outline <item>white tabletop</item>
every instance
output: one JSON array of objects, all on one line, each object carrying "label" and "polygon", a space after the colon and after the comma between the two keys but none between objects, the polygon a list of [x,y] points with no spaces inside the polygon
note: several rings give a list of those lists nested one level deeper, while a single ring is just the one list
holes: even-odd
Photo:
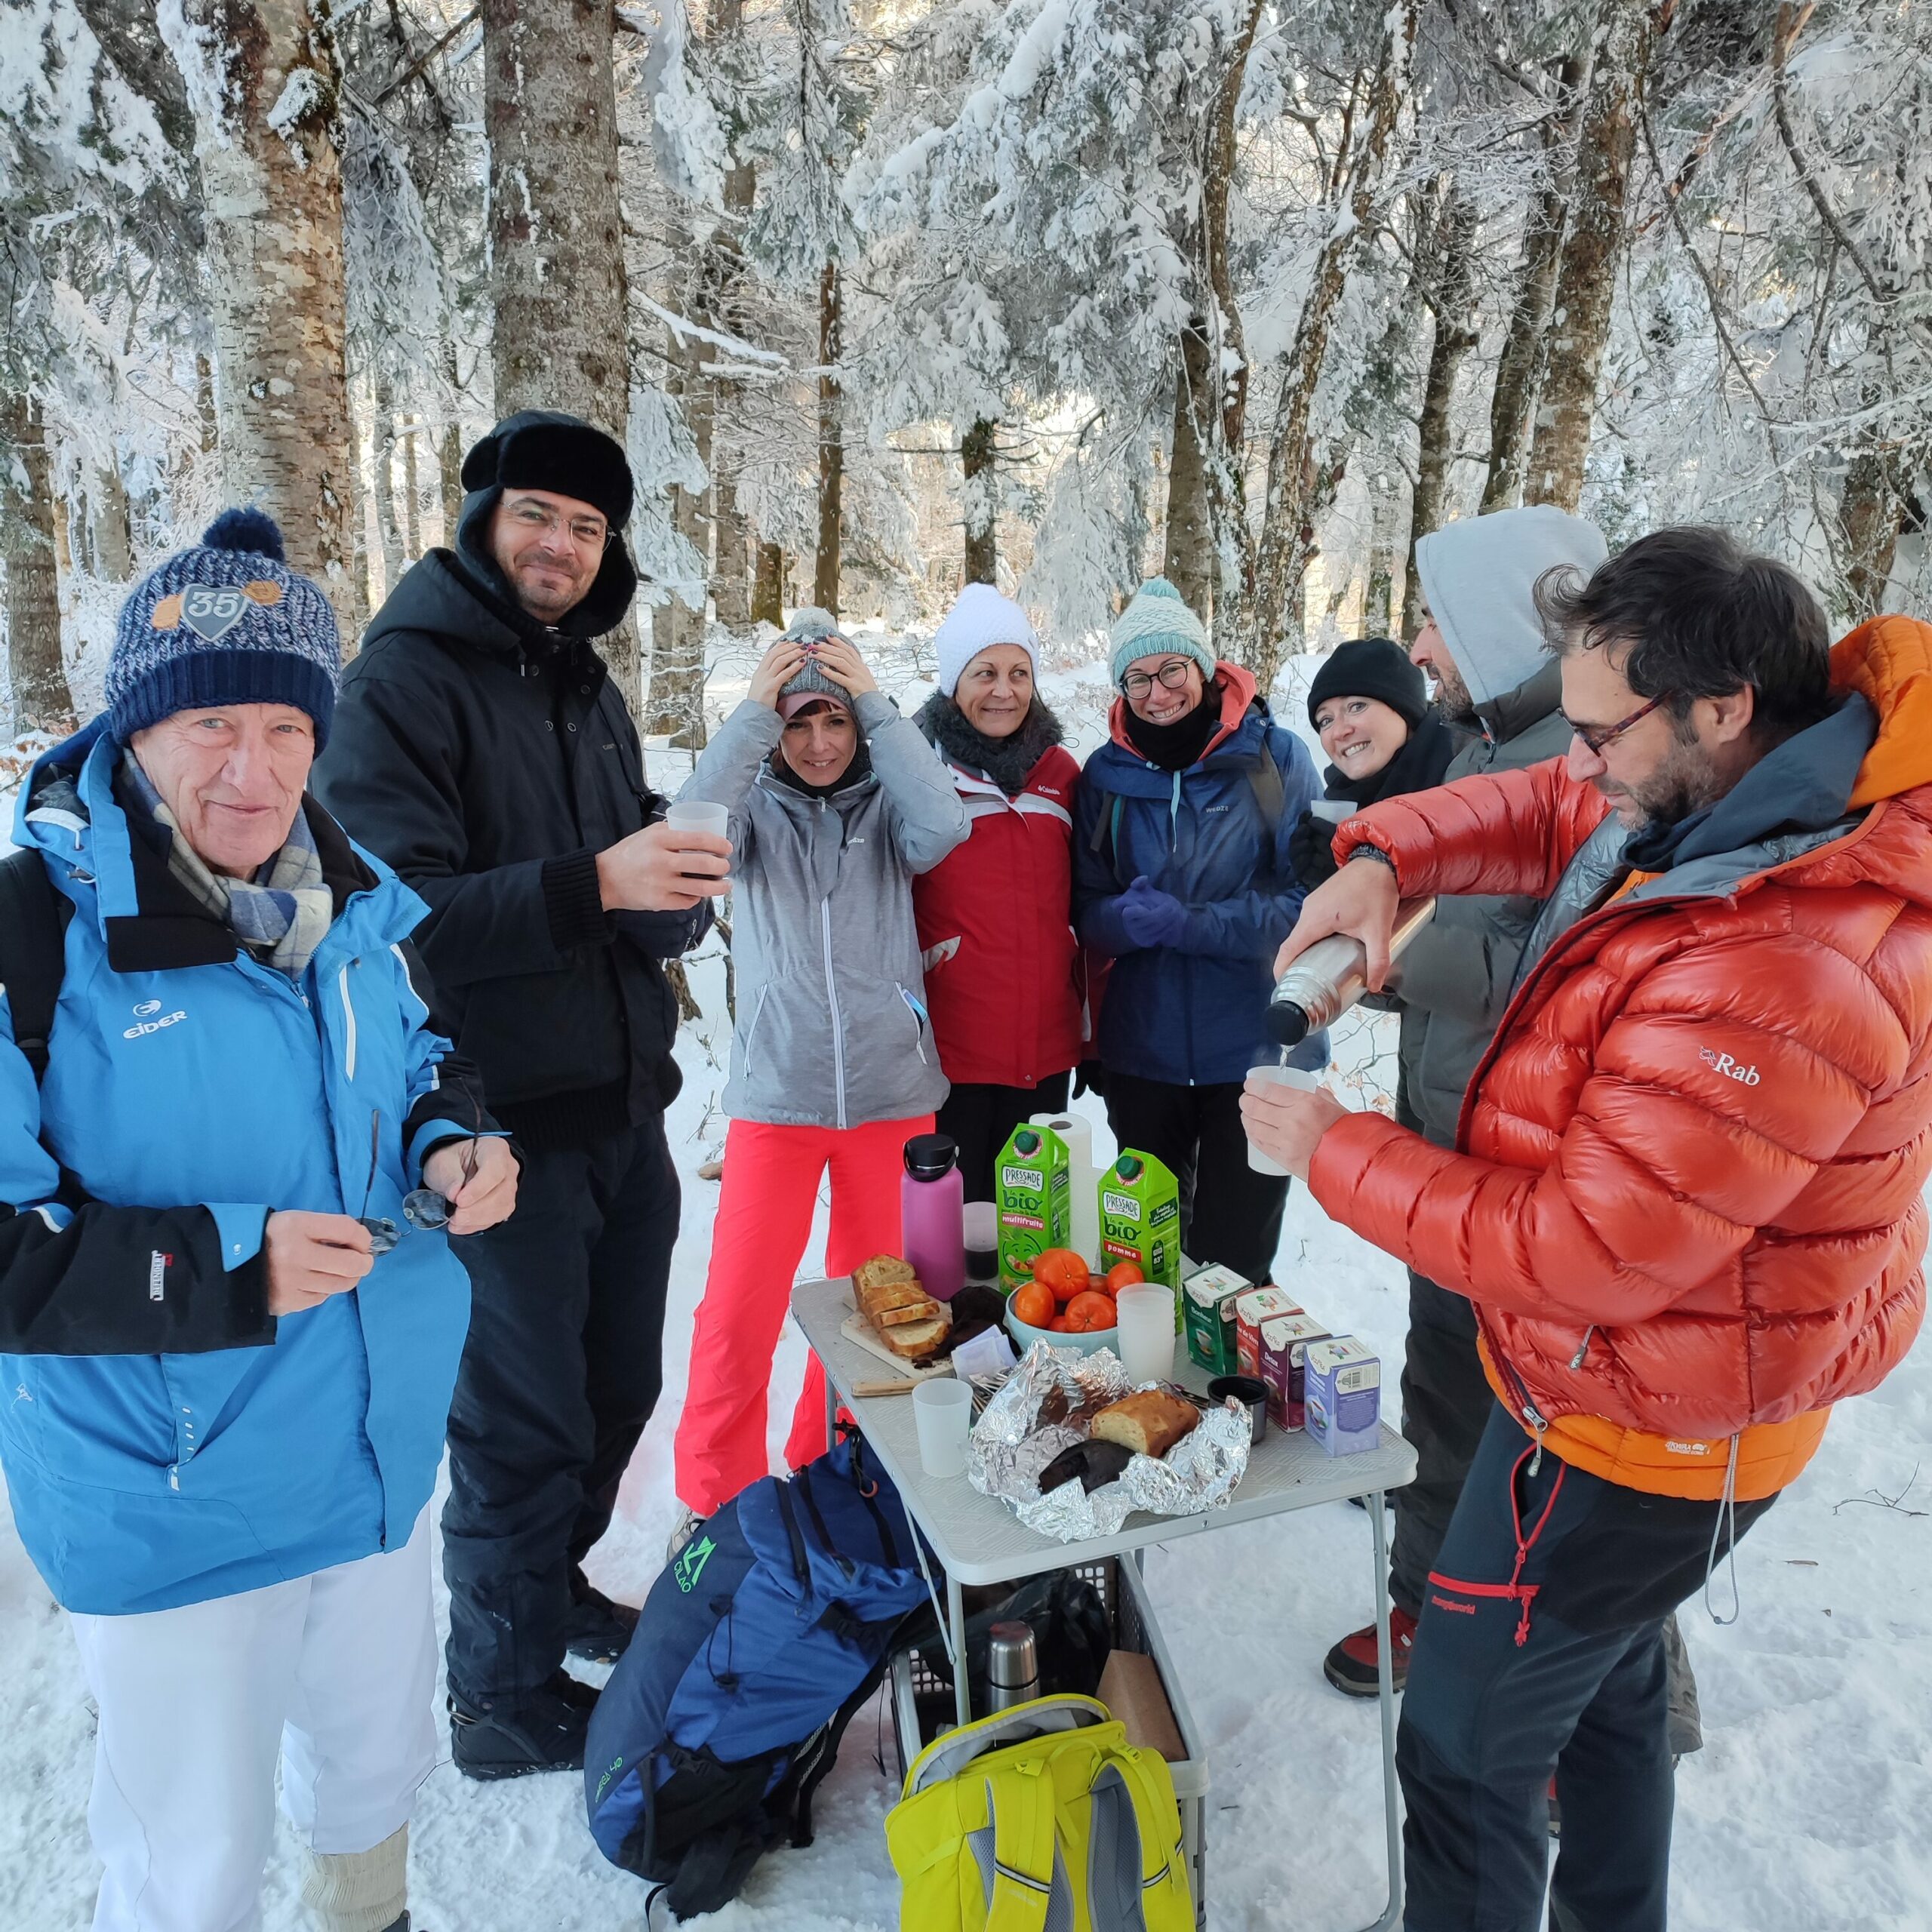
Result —
[{"label": "white tabletop", "polygon": [[[949,1574],[962,1584],[992,1583],[1100,1559],[1139,1547],[1267,1516],[1401,1487],[1414,1479],[1416,1451],[1385,1423],[1379,1448],[1331,1458],[1303,1431],[1281,1432],[1272,1423],[1226,1507],[1183,1518],[1134,1512],[1114,1537],[1060,1543],[1023,1527],[1002,1503],[974,1491],[965,1478],[928,1478],[920,1466],[912,1405],[909,1395],[853,1398],[854,1384],[881,1379],[883,1364],[840,1334],[840,1325],[854,1306],[849,1277],[799,1284],[792,1297],[794,1315],[876,1456]],[[1183,1340],[1177,1337],[1174,1380],[1203,1394],[1211,1377],[1187,1358]]]}]

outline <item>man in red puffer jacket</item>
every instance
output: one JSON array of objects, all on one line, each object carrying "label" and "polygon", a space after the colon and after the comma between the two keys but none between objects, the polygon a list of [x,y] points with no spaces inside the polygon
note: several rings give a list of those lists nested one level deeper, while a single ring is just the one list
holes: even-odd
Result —
[{"label": "man in red puffer jacket", "polygon": [[1398,1753],[1407,1807],[1408,1932],[1531,1932],[1543,1922],[1545,1791],[1554,1768],[1564,1826],[1551,1897],[1554,1922],[1607,1932],[1663,1932],[1672,1797],[1661,1627],[1816,1451],[1832,1402],[1873,1389],[1910,1346],[1924,1315],[1924,1186],[1932,1152],[1932,627],[1898,617],[1872,620],[1828,652],[1823,612],[1792,573],[1713,531],[1683,528],[1640,539],[1587,580],[1540,584],[1575,735],[1566,759],[1402,797],[1344,823],[1335,841],[1342,871],[1309,900],[1282,958],[1337,931],[1362,937],[1378,984],[1398,896],[1518,892],[1545,899],[1510,1004],[1467,1092],[1455,1150],[1317,1094],[1255,1088],[1243,1102],[1252,1137],[1308,1182],[1327,1212],[1476,1306],[1486,1366],[1499,1400],[1430,1581],[1413,1655]]}]

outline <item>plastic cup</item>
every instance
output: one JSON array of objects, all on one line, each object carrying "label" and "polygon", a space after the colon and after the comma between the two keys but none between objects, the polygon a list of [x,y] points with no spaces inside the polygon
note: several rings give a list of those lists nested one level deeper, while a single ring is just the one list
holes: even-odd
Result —
[{"label": "plastic cup", "polygon": [[1338,824],[1362,808],[1346,800],[1321,800],[1312,802],[1308,808],[1313,816],[1327,823]]},{"label": "plastic cup", "polygon": [[963,1204],[961,1226],[967,1262],[967,1279],[991,1283],[998,1278],[998,1225],[997,1206],[992,1202],[968,1201]]},{"label": "plastic cup", "polygon": [[701,832],[724,838],[728,835],[729,811],[726,806],[706,800],[675,801],[666,811],[665,823],[672,830]]},{"label": "plastic cup", "polygon": [[[1270,1063],[1251,1067],[1248,1078],[1307,1091],[1316,1091],[1323,1083],[1312,1073]],[[1249,1141],[1247,1152],[1248,1165],[1253,1172],[1279,1177],[1287,1176],[1288,1171]]]},{"label": "plastic cup", "polygon": [[972,1391],[970,1385],[955,1378],[937,1378],[918,1383],[912,1392],[921,1468],[928,1475],[945,1479],[960,1476],[964,1472],[966,1447],[971,1422]]},{"label": "plastic cup", "polygon": [[1121,1288],[1116,1298],[1117,1343],[1121,1361],[1131,1382],[1135,1384],[1170,1378],[1173,1374],[1175,1343],[1175,1297],[1170,1288],[1155,1284]]}]

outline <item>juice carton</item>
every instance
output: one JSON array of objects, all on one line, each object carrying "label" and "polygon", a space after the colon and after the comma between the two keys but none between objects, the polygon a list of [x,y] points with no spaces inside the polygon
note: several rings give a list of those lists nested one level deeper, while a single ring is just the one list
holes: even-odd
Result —
[{"label": "juice carton", "polygon": [[1177,1290],[1180,1285],[1180,1220],[1178,1183],[1172,1173],[1157,1158],[1128,1149],[1100,1176],[1097,1186],[1101,1247],[1099,1264],[1103,1271],[1123,1260],[1139,1264],[1146,1281]]},{"label": "juice carton", "polygon": [[1071,1235],[1070,1161],[1066,1143],[1048,1128],[1023,1123],[1015,1128],[998,1159],[995,1189],[1001,1285],[1008,1293],[1031,1279],[1033,1260],[1045,1249],[1067,1247]]},{"label": "juice carton", "polygon": [[1183,1318],[1190,1360],[1214,1375],[1232,1374],[1237,1369],[1235,1307],[1238,1299],[1251,1288],[1247,1280],[1228,1267],[1214,1264],[1190,1274],[1182,1293]]},{"label": "juice carton", "polygon": [[1315,1317],[1299,1312],[1291,1315],[1277,1316],[1264,1322],[1260,1331],[1260,1377],[1268,1387],[1268,1406],[1278,1426],[1285,1430],[1300,1429],[1305,1424],[1305,1362],[1306,1349],[1312,1343],[1329,1339],[1328,1332]]},{"label": "juice carton", "polygon": [[1379,1446],[1380,1361],[1374,1354],[1355,1337],[1344,1336],[1309,1343],[1306,1355],[1306,1432],[1331,1457],[1371,1449]]},{"label": "juice carton", "polygon": [[1304,1312],[1287,1292],[1271,1284],[1252,1288],[1238,1297],[1235,1304],[1235,1348],[1239,1373],[1254,1377],[1261,1375],[1260,1326],[1266,1321]]}]

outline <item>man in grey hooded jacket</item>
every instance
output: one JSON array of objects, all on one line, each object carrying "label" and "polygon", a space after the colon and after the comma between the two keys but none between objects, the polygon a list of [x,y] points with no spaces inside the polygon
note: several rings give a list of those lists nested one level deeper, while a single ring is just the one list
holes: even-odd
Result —
[{"label": "man in grey hooded jacket", "polygon": [[[1571,734],[1561,712],[1558,665],[1547,653],[1532,595],[1537,579],[1555,566],[1574,565],[1588,576],[1607,555],[1602,535],[1589,523],[1542,505],[1458,521],[1420,538],[1416,549],[1425,621],[1411,648],[1411,659],[1435,679],[1437,703],[1451,724],[1469,735],[1441,781],[1523,768],[1564,753]],[[1540,905],[1536,899],[1473,897],[1441,899],[1435,916],[1404,955],[1397,986],[1402,1001],[1398,1118],[1440,1146],[1454,1147],[1465,1089],[1506,1004],[1523,945]],[[1410,1321],[1401,1385],[1404,1432],[1419,1454],[1416,1481],[1395,1494],[1395,1525],[1391,1561],[1392,1671],[1400,1688],[1424,1590],[1494,1401],[1478,1355],[1471,1304],[1411,1272]],[[1348,1694],[1374,1697],[1377,1683],[1377,1633],[1373,1623],[1337,1642],[1324,1662],[1329,1681]]]}]

